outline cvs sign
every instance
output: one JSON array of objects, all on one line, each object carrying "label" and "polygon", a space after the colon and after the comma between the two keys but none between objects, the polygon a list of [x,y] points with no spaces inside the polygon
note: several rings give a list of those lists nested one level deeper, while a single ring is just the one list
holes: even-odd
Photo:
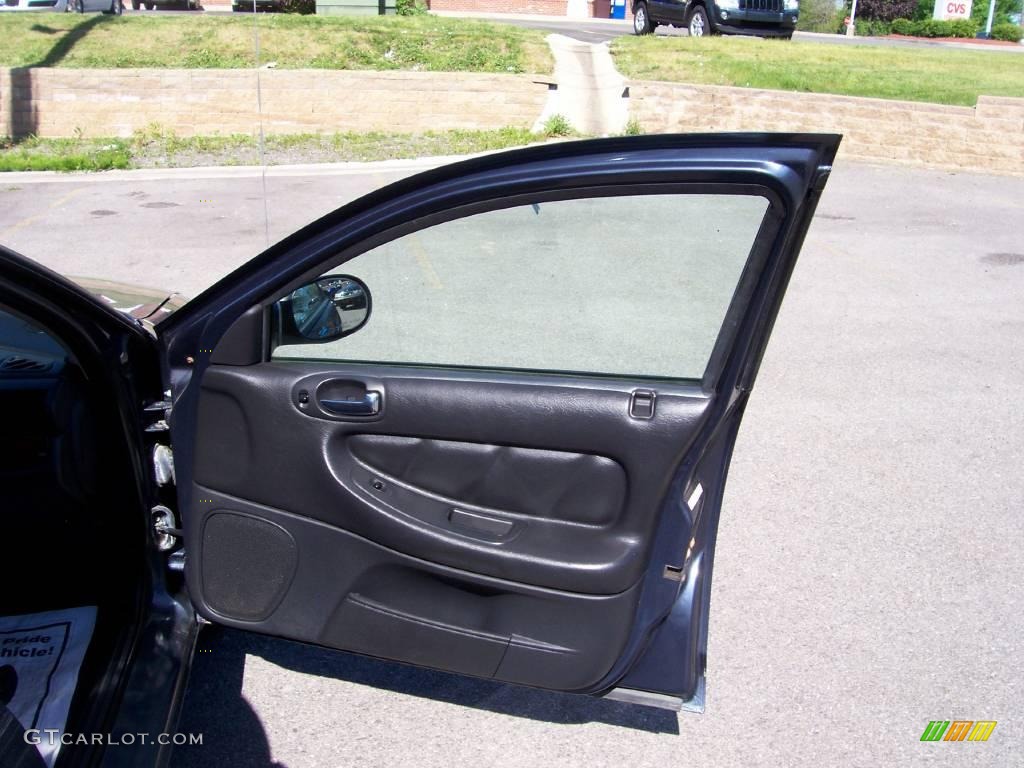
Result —
[{"label": "cvs sign", "polygon": [[972,7],[972,0],[935,0],[933,18],[940,20],[949,20],[966,19],[970,18]]}]

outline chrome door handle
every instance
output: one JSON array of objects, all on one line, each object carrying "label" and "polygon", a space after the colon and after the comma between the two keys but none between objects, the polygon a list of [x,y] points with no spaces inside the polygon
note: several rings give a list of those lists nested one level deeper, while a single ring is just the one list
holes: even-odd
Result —
[{"label": "chrome door handle", "polygon": [[335,415],[346,416],[368,416],[377,415],[380,411],[381,396],[379,392],[373,391],[367,391],[361,399],[346,400],[332,399],[319,399],[319,404],[323,410]]}]

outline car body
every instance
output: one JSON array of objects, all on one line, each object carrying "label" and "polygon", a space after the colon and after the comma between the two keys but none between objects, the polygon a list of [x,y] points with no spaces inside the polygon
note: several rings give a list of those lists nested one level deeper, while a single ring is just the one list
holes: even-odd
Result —
[{"label": "car body", "polygon": [[[0,12],[11,11],[44,11],[67,12],[69,0],[4,0],[0,5]],[[106,3],[106,8],[109,8],[110,3]]]},{"label": "car body", "polygon": [[[803,133],[624,137],[553,144],[478,157],[396,182],[307,225],[171,313],[159,292],[135,297],[121,286],[93,286],[94,293],[0,246],[0,345],[12,368],[0,372],[0,410],[8,428],[0,464],[8,512],[0,520],[0,577],[13,584],[26,550],[38,557],[31,588],[0,594],[0,622],[91,608],[96,623],[59,733],[107,735],[50,749],[48,765],[166,765],[173,743],[122,735],[166,733],[175,727],[200,621],[449,672],[654,707],[703,711],[711,573],[725,479],[742,415],[790,275],[830,170],[841,137]],[[655,282],[665,305],[699,321],[684,336],[704,338],[687,373],[633,373],[602,363],[534,362],[545,346],[590,360],[621,352],[624,367],[671,345],[665,365],[691,353],[673,327],[630,326],[621,306],[648,306]],[[618,221],[688,204],[710,218],[709,236],[673,249],[677,230],[661,227],[666,246],[637,253],[630,229]],[[28,726],[13,713],[13,671],[0,674],[0,763],[34,766]],[[457,342],[503,313],[492,344],[461,360]],[[618,344],[588,343],[571,330],[581,317],[595,333],[619,333]],[[616,323],[608,324],[607,280],[640,290],[615,296]],[[607,276],[593,261],[603,246],[610,265],[637,277]],[[347,273],[358,265],[378,265],[374,282]],[[530,286],[532,315],[522,313],[521,294]],[[399,358],[385,348],[415,337]],[[499,278],[476,279],[489,266],[503,270]],[[692,257],[678,279],[664,273]],[[456,293],[467,276],[473,292]]]},{"label": "car body", "polygon": [[201,0],[131,0],[131,5],[133,10],[139,10],[143,8],[146,10],[165,9],[192,10],[198,10],[202,9]]},{"label": "car body", "polygon": [[280,9],[281,5],[281,0],[247,0],[232,0],[232,12],[270,11],[276,11]]},{"label": "car body", "polygon": [[188,299],[176,292],[148,287],[78,276],[70,276],[71,281],[84,288],[112,307],[140,321],[153,325],[184,305]]},{"label": "car body", "polygon": [[639,35],[651,33],[658,25],[664,25],[686,28],[694,38],[708,34],[732,34],[790,39],[795,29],[799,16],[799,0],[633,0],[634,32]]},{"label": "car body", "polygon": [[124,10],[124,0],[66,0],[66,10],[70,13],[76,13],[99,12],[110,15],[121,15]]}]

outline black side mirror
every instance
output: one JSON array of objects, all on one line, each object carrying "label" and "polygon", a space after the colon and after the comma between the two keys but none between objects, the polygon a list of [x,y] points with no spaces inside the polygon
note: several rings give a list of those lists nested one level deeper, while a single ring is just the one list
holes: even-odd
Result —
[{"label": "black side mirror", "polygon": [[295,290],[287,297],[277,302],[276,312],[278,331],[276,345],[319,343],[334,341],[357,331],[365,325],[369,318],[372,307],[371,293],[360,279],[347,275],[329,275],[320,278]]}]

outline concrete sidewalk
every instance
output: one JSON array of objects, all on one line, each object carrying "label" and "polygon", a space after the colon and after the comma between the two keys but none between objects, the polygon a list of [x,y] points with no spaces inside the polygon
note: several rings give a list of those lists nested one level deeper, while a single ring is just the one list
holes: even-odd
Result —
[{"label": "concrete sidewalk", "polygon": [[624,98],[627,81],[616,69],[606,44],[592,44],[559,34],[550,34],[547,39],[555,59],[554,77],[559,87],[550,93],[544,112],[538,122],[539,128],[549,116],[560,114],[567,118],[576,130],[586,135],[598,136],[619,134],[624,130],[629,118],[628,98]]}]

